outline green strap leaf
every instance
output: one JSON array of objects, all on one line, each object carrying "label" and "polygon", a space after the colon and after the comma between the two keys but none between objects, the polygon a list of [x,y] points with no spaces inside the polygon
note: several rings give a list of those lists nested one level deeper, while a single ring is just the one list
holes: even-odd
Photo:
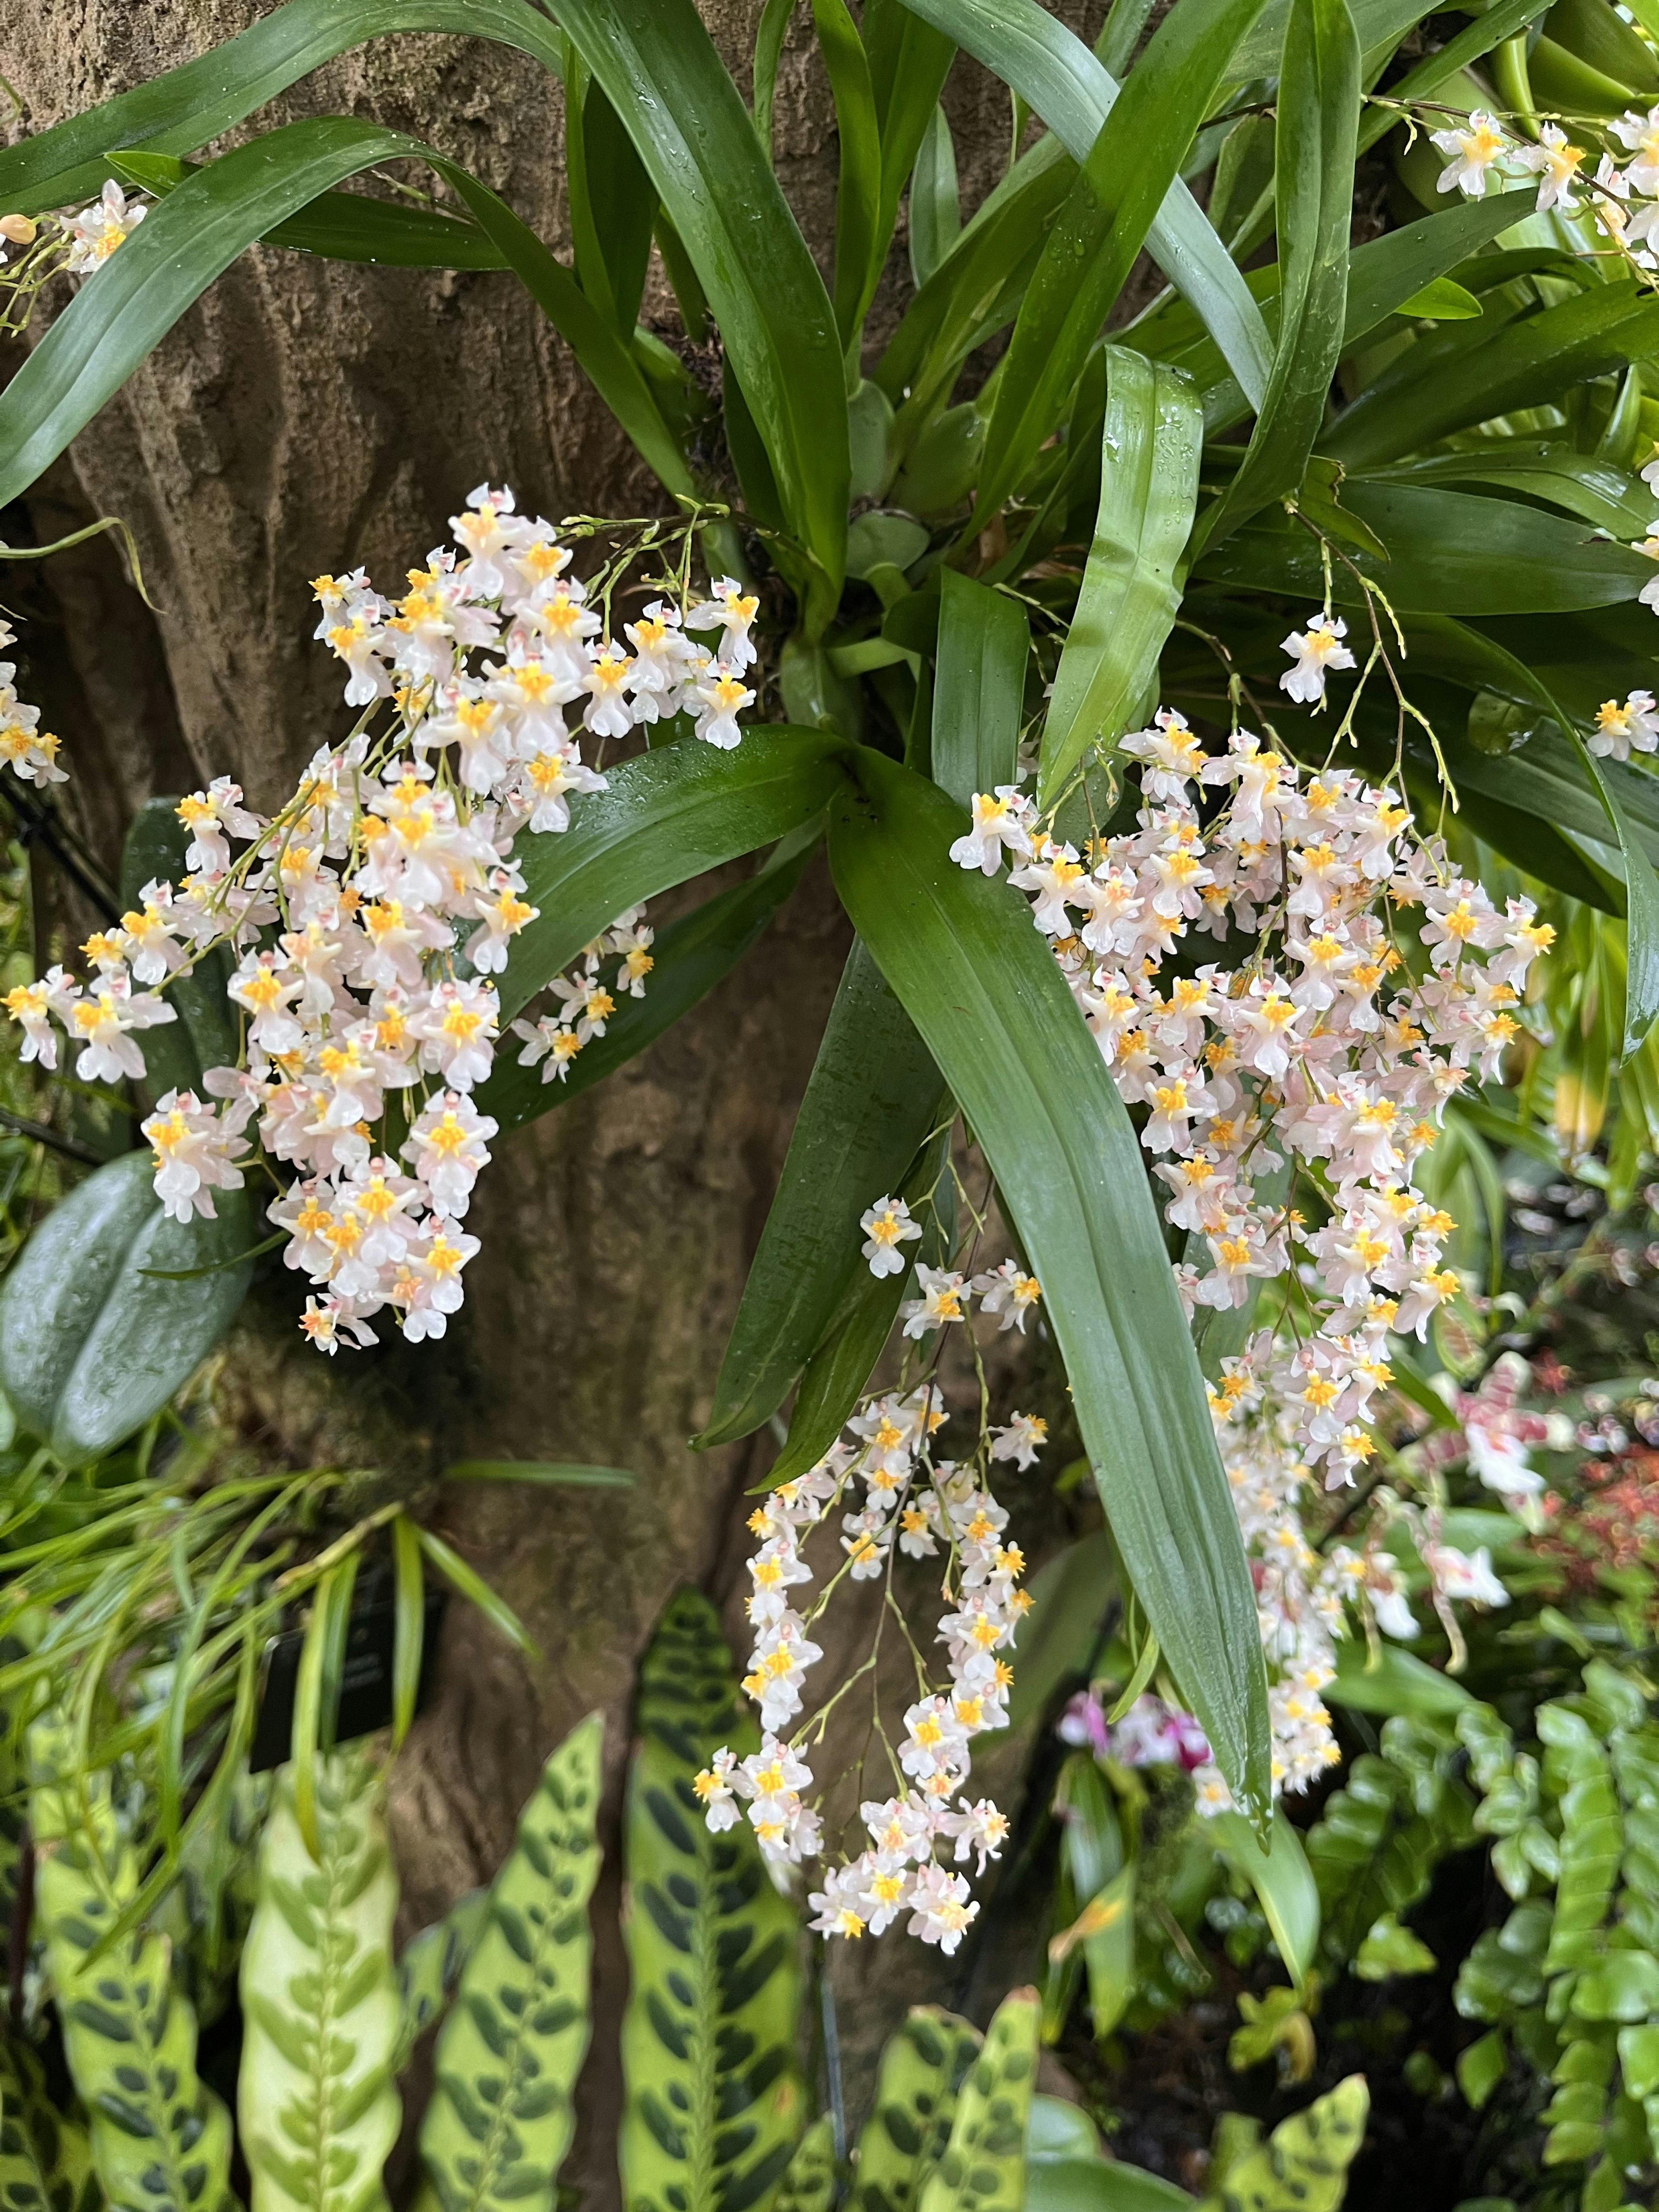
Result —
[{"label": "green strap leaf", "polygon": [[1316,1961],[1321,1918],[1319,1892],[1298,1833],[1280,1807],[1276,1812],[1267,1850],[1263,1850],[1249,1824],[1236,1813],[1216,1815],[1208,1824],[1207,1832],[1255,1891],[1283,1961],[1299,1987]]},{"label": "green strap leaf", "polygon": [[[907,3],[1004,80],[1054,131],[1079,163],[1086,161],[1119,91],[1116,82],[1085,46],[1034,0],[905,0]],[[1147,246],[1154,259],[1197,311],[1253,404],[1259,404],[1265,392],[1273,351],[1264,323],[1246,283],[1183,182],[1172,184],[1148,234]]]},{"label": "green strap leaf", "polygon": [[1659,301],[1641,295],[1632,282],[1598,283],[1519,321],[1487,329],[1493,319],[1443,327],[1406,349],[1343,413],[1321,441],[1321,448],[1355,471],[1374,468],[1437,443],[1453,432],[1492,417],[1552,402],[1571,386],[1659,353]]},{"label": "green strap leaf", "polygon": [[813,848],[810,847],[707,901],[659,933],[652,947],[653,960],[643,999],[623,996],[602,1036],[584,1045],[561,1079],[543,1080],[543,1066],[524,1066],[503,1047],[489,1079],[473,1094],[478,1109],[495,1119],[503,1132],[520,1127],[590,1089],[647,1048],[736,969],[770,925],[796,885]]},{"label": "green strap leaf", "polygon": [[726,752],[689,738],[661,746],[609,771],[609,788],[583,799],[568,830],[531,839],[523,860],[526,900],[541,912],[516,938],[499,986],[504,1024],[623,912],[691,878],[782,838],[818,813],[844,780],[845,741],[830,732],[770,726],[748,731],[736,751]]},{"label": "green strap leaf", "polygon": [[1077,169],[1058,138],[1048,134],[1022,158],[969,221],[908,308],[872,376],[898,410],[894,427],[894,452],[902,455],[949,394],[962,362],[974,348],[1014,318],[1046,232],[1070,190]]},{"label": "green strap leaf", "polygon": [[[0,1384],[20,1419],[69,1465],[95,1459],[143,1426],[179,1389],[228,1328],[252,1273],[246,1261],[229,1266],[252,1243],[252,1209],[244,1193],[216,1193],[217,1218],[182,1224],[165,1215],[154,1191],[154,1157],[147,1149],[125,1155],[95,1171],[57,1206],[36,1230],[0,1286]],[[137,1311],[145,1316],[142,1332],[132,1327]]]},{"label": "green strap leaf", "polygon": [[1292,0],[1285,31],[1278,95],[1275,167],[1276,230],[1281,246],[1279,325],[1273,370],[1245,456],[1227,489],[1200,522],[1200,543],[1214,542],[1261,507],[1297,489],[1321,428],[1344,337],[1361,57],[1346,0]]},{"label": "green strap leaf", "polygon": [[1042,741],[1038,803],[1048,807],[1095,743],[1116,741],[1141,714],[1181,604],[1184,553],[1196,504],[1204,425],[1196,388],[1183,373],[1119,346],[1107,349],[1108,401],[1103,432],[1101,489],[1095,529],[1077,605],[1056,673]]},{"label": "green strap leaf", "polygon": [[880,216],[882,150],[870,67],[862,39],[844,0],[811,0],[814,23],[835,105],[839,153],[839,167],[836,208],[833,296],[836,324],[843,349],[854,344],[875,278],[871,270],[876,257]]},{"label": "green strap leaf", "polygon": [[1269,1802],[1267,1693],[1252,1588],[1239,1530],[1138,1143],[1129,1118],[1049,953],[1008,888],[955,866],[946,854],[963,817],[942,793],[878,755],[857,756],[858,793],[831,810],[831,866],[848,912],[926,1042],[984,1152],[1042,1287],[1048,1321],[1060,1346],[1082,1433],[1124,1565],[1175,1673],[1206,1730],[1218,1764],[1244,1810],[1264,1814]]},{"label": "green strap leaf", "polygon": [[957,162],[949,123],[942,106],[936,106],[918,150],[911,179],[908,214],[908,252],[913,280],[919,291],[943,262],[961,234],[961,210]]},{"label": "green strap leaf", "polygon": [[[1341,507],[1369,528],[1391,556],[1386,565],[1358,550],[1351,556],[1355,568],[1380,585],[1401,614],[1480,616],[1568,612],[1636,601],[1656,572],[1647,556],[1601,538],[1585,526],[1513,499],[1484,496],[1433,486],[1349,476],[1341,485]],[[1261,514],[1195,561],[1197,573],[1256,592],[1272,591],[1318,602],[1325,591],[1319,544],[1305,527],[1279,512]],[[1333,571],[1333,596],[1340,606],[1364,605],[1366,595],[1345,563]]]},{"label": "green strap leaf", "polygon": [[435,2088],[420,2131],[428,2181],[418,2202],[426,2212],[553,2212],[557,2175],[575,2130],[574,2090],[589,2042],[592,1941],[587,1907],[601,1862],[595,1831],[599,1802],[603,1721],[596,1713],[580,1723],[555,1751],[520,1817],[513,1850],[489,1892],[488,1917],[462,1971],[456,1997],[440,2032],[434,2055]]},{"label": "green strap leaf", "polygon": [[559,0],[557,17],[625,125],[699,277],[750,411],[762,433],[792,531],[816,559],[808,619],[826,623],[839,600],[842,580],[850,465],[844,370],[834,314],[815,264],[772,173],[749,115],[691,0]]},{"label": "green strap leaf", "polygon": [[[881,195],[875,253],[867,279],[867,295],[873,296],[894,232],[900,199],[917,166],[925,140],[938,129],[939,100],[957,52],[954,42],[899,0],[866,0],[861,12],[864,42],[869,58],[881,146]],[[913,196],[911,216],[913,233],[916,212]]]},{"label": "green strap leaf", "polygon": [[580,286],[625,343],[632,339],[647,270],[658,201],[636,150],[608,99],[573,53],[567,70],[565,160],[574,256]]},{"label": "green strap leaf", "polygon": [[759,1745],[754,1722],[738,1710],[736,1680],[714,1608],[700,1594],[686,1589],[670,1602],[641,1668],[636,1750],[629,1772],[624,1822],[628,1901],[623,1923],[630,1985],[620,2038],[626,2102],[617,2145],[623,2200],[632,2212],[720,2212],[725,2206],[764,2207],[787,2166],[805,2114],[794,2055],[799,1980],[798,1909],[773,1887],[747,1821],[717,1835],[708,1831],[693,1782],[722,1744],[743,1757]]},{"label": "green strap leaf", "polygon": [[360,1753],[342,1753],[320,1762],[316,1809],[318,1850],[313,1859],[297,1817],[293,1771],[282,1771],[259,1849],[258,1901],[242,1951],[240,1978],[244,2038],[239,2079],[239,2135],[260,2212],[384,2212],[383,2167],[398,2132],[402,2112],[392,2075],[399,2015],[390,1945],[399,1893],[383,1817],[383,1784],[379,1768]]},{"label": "green strap leaf", "polygon": [[884,2047],[872,2107],[859,2141],[853,2202],[857,2212],[913,2212],[925,2183],[948,2144],[960,2086],[981,2047],[982,2039],[969,2023],[939,2008],[914,2008]]},{"label": "green strap leaf", "polygon": [[217,138],[304,76],[340,54],[385,34],[431,33],[476,36],[511,46],[540,61],[557,76],[561,70],[561,35],[545,15],[523,0],[288,0],[240,33],[181,65],[0,151],[0,206],[32,215],[95,197],[109,173],[109,149],[142,146],[153,154],[185,155]]},{"label": "green strap leaf", "polygon": [[[1416,64],[1389,88],[1389,100],[1406,104],[1431,98],[1438,88],[1468,66],[1525,27],[1547,8],[1550,0],[1501,0]],[[1380,106],[1369,111],[1361,122],[1358,151],[1365,152],[1402,119],[1397,108]]]},{"label": "green strap leaf", "polygon": [[561,331],[647,462],[670,490],[690,492],[691,477],[630,355],[563,268],[505,204],[453,163],[401,133],[337,117],[286,125],[185,177],[57,319],[0,398],[0,504],[16,496],[61,453],[191,305],[247,246],[345,178],[386,160],[422,160],[455,187],[485,233]]},{"label": "green strap leaf", "polygon": [[[1233,51],[1266,0],[1182,0],[1168,13],[1113,105],[1048,239],[1019,310],[1008,353],[1000,367],[980,479],[975,520],[982,526],[1020,483],[1059,420],[1106,318],[1227,74]],[[1281,102],[1280,145],[1286,134]]]},{"label": "green strap leaf", "polygon": [[797,1119],[778,1187],[744,1291],[715,1388],[709,1421],[694,1442],[699,1449],[732,1441],[755,1429],[775,1409],[826,1333],[846,1285],[868,1269],[860,1255],[860,1216],[878,1198],[895,1194],[939,1110],[941,1084],[938,1070],[906,1012],[863,945],[855,943],[847,962]]},{"label": "green strap leaf", "polygon": [[[404,202],[373,199],[357,192],[330,191],[273,228],[260,242],[320,257],[384,265],[498,271],[509,266],[501,252],[475,225]],[[162,198],[204,166],[143,149],[131,149],[110,153],[106,167],[122,182]]]},{"label": "green strap leaf", "polygon": [[942,571],[937,664],[932,714],[931,766],[933,781],[965,808],[975,792],[988,793],[1015,781],[1027,665],[1030,647],[1029,618],[1021,602],[947,568]]}]

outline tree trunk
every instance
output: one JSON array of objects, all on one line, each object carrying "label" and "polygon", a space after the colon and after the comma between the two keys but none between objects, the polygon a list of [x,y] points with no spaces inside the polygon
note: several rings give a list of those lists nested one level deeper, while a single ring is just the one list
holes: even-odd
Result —
[{"label": "tree trunk", "polygon": [[[848,940],[820,863],[743,970],[621,1075],[499,1146],[467,1223],[483,1240],[459,1324],[444,1344],[321,1361],[300,1346],[293,1277],[262,1287],[234,1340],[222,1393],[241,1425],[295,1464],[375,1465],[413,1493],[453,1456],[569,1459],[631,1468],[629,1493],[475,1488],[431,1494],[437,1524],[519,1611],[545,1656],[527,1666],[464,1606],[450,1608],[434,1698],[396,1768],[392,1802],[408,1925],[422,1924],[495,1869],[547,1751],[586,1710],[605,1712],[613,1844],[635,1665],[657,1615],[682,1581],[708,1588],[740,1638],[744,1493],[767,1460],[751,1443],[702,1457],[690,1452]],[[125,823],[143,799],[230,771],[260,808],[280,803],[316,744],[342,726],[337,667],[311,639],[310,576],[365,563],[382,585],[424,556],[474,483],[509,482],[532,512],[647,513],[656,489],[553,332],[509,276],[356,269],[256,247],[221,279],[0,531],[14,542],[46,542],[97,514],[120,515],[134,530],[157,615],[125,583],[110,537],[50,562],[30,584],[29,678],[64,741],[86,834],[112,872]],[[559,88],[528,59],[477,40],[423,36],[389,40],[332,64],[258,120],[347,111],[404,129],[465,162],[562,252],[566,248]],[[33,131],[204,50],[268,10],[246,0],[88,1],[12,15],[5,65]],[[836,139],[828,91],[804,10],[793,23],[778,90],[779,175],[817,252],[825,254],[832,225]],[[616,2027],[624,1988],[615,1849],[596,1908],[596,2018],[577,2153],[567,2174],[596,2206],[615,2203]],[[969,208],[1006,161],[1008,96],[964,57],[946,89]],[[888,1942],[873,1989],[842,2010],[855,2056],[871,2050],[918,1978],[919,1948]],[[759,0],[703,0],[708,23],[745,90]]]}]

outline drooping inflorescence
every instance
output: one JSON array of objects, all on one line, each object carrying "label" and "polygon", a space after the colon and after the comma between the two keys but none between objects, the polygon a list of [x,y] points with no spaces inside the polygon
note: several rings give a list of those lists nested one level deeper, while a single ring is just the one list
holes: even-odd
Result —
[{"label": "drooping inflorescence", "polygon": [[[189,837],[182,881],[148,883],[139,907],[88,940],[85,983],[58,967],[4,1002],[25,1033],[24,1054],[55,1067],[59,1028],[79,1049],[75,1072],[87,1081],[143,1077],[143,1030],[177,1018],[166,990],[222,944],[234,956],[228,991],[243,1036],[238,1063],[204,1070],[202,1091],[167,1092],[143,1127],[155,1150],[158,1194],[179,1218],[215,1215],[214,1192],[241,1188],[259,1150],[276,1186],[267,1213],[287,1239],[284,1260],[314,1285],[302,1326],[322,1350],[375,1341],[371,1318],[387,1310],[411,1340],[442,1335],[478,1242],[460,1226],[498,1124],[472,1102],[495,1060],[501,1009],[493,978],[538,909],[526,899],[518,839],[566,830],[573,799],[605,787],[580,748],[684,714],[696,737],[724,750],[738,743],[756,602],[728,578],[700,600],[689,591],[684,561],[617,641],[606,629],[613,575],[595,605],[552,525],[518,515],[511,492],[479,486],[453,524],[455,548],[437,550],[396,599],[380,596],[362,571],[317,579],[318,635],[344,665],[358,724],[343,744],[319,750],[289,801],[267,818],[225,777],[179,805]],[[636,909],[624,913],[552,988],[551,1008],[515,1025],[524,1063],[560,1078],[626,994],[639,995],[650,972],[652,933]],[[18,773],[60,775],[27,708],[13,706]],[[666,547],[647,527],[635,550]]]},{"label": "drooping inflorescence", "polygon": [[[1188,1312],[1235,1310],[1272,1285],[1279,1326],[1259,1328],[1239,1354],[1221,1361],[1212,1410],[1256,1582],[1261,1632],[1271,1664],[1275,1787],[1303,1789],[1337,1756],[1323,1700],[1350,1600],[1363,1601],[1386,1632],[1415,1633],[1393,1560],[1377,1542],[1318,1551],[1304,1532],[1297,1499],[1308,1485],[1347,1486],[1374,1456],[1373,1403],[1390,1382],[1389,1337],[1425,1335],[1431,1316],[1462,1290],[1443,1253],[1455,1224],[1414,1187],[1413,1170],[1435,1142],[1445,1106],[1473,1078],[1492,1078],[1519,1029],[1517,1011],[1530,966],[1553,937],[1523,897],[1498,912],[1480,886],[1455,874],[1439,841],[1420,841],[1396,792],[1331,768],[1310,775],[1242,728],[1212,755],[1177,713],[1165,711],[1119,748],[1141,768],[1137,827],[1077,851],[1046,830],[1017,785],[974,798],[971,826],[951,849],[959,865],[995,874],[1006,857],[1126,1102],[1145,1109],[1141,1139],[1166,1190],[1165,1217],[1187,1239],[1176,1277]],[[1304,704],[1322,702],[1325,670],[1353,665],[1328,612],[1288,638],[1285,690]],[[1420,1551],[1437,1597],[1504,1601],[1484,1558],[1461,1554],[1425,1527]],[[1187,960],[1166,980],[1164,966],[1188,933],[1251,946],[1242,964]],[[1195,1775],[1200,1808],[1224,1810],[1231,1800],[1219,1772],[1205,1764]],[[1227,794],[1212,819],[1200,818],[1200,793]]]}]

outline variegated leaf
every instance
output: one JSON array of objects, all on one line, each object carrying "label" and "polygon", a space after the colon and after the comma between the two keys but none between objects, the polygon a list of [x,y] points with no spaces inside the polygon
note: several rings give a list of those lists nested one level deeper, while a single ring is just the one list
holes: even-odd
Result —
[{"label": "variegated leaf", "polygon": [[592,1941],[586,1911],[600,1859],[595,1838],[604,1724],[596,1714],[574,1729],[553,1754],[520,1821],[514,1851],[489,1890],[487,1917],[435,2047],[436,2086],[422,2128],[421,2147],[428,2180],[419,2203],[430,2212],[551,2212],[556,2177],[574,2132],[573,2094],[590,2037],[589,1986]]},{"label": "variegated leaf", "polygon": [[723,1743],[745,1754],[758,1741],[751,1721],[738,1716],[735,1674],[712,1606],[690,1590],[672,1601],[641,1668],[638,1747],[630,1774],[625,1827],[629,1899],[623,1928],[632,1978],[622,2039],[626,2100],[618,2150],[627,2212],[769,2212],[800,2130],[804,2106],[794,2051],[799,1979],[798,1911],[772,1885],[748,1825],[711,1835],[693,1788],[694,1778]]}]

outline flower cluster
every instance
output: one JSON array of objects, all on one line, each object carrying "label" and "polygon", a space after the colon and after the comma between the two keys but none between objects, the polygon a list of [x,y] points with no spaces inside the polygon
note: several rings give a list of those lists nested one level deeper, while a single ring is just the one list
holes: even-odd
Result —
[{"label": "flower cluster", "polygon": [[[15,662],[0,660],[0,757],[22,781],[41,784],[68,781],[66,772],[56,764],[60,739],[40,728],[40,709],[20,700],[12,684],[16,672]],[[0,653],[15,642],[15,635],[9,623],[0,619]]]},{"label": "flower cluster", "polygon": [[1173,1766],[1190,1773],[1211,1765],[1210,1747],[1200,1725],[1187,1713],[1155,1695],[1144,1692],[1119,1720],[1112,1721],[1093,1687],[1078,1693],[1068,1703],[1055,1729],[1061,1741],[1074,1747],[1090,1748],[1097,1758],[1126,1767]]},{"label": "flower cluster", "polygon": [[[98,198],[81,210],[45,215],[37,218],[14,212],[0,213],[0,267],[8,272],[0,281],[0,331],[15,332],[26,328],[34,296],[50,277],[61,270],[84,276],[94,273],[130,237],[146,216],[149,203],[142,199],[130,200],[118,181],[107,179]],[[19,258],[14,261],[9,249],[15,250]]]},{"label": "flower cluster", "polygon": [[[1133,831],[1091,843],[1086,858],[1047,833],[1017,786],[974,798],[972,827],[951,849],[959,865],[995,873],[1006,853],[1125,1101],[1142,1110],[1141,1136],[1187,1250],[1176,1274],[1188,1311],[1245,1308],[1262,1282],[1279,1284],[1288,1324],[1283,1340],[1263,1329],[1242,1358],[1225,1362],[1212,1408],[1257,1580],[1263,1641],[1274,1663],[1275,1772],[1280,1787],[1301,1788],[1335,1754],[1319,1691],[1330,1678],[1345,1588],[1356,1582],[1386,1605],[1393,1584],[1382,1556],[1318,1558],[1303,1536],[1296,1496],[1310,1480],[1344,1486],[1373,1455],[1372,1404],[1390,1381],[1389,1335],[1425,1335],[1432,1315],[1462,1289],[1443,1255],[1454,1223],[1413,1188],[1413,1169],[1434,1142],[1444,1107],[1469,1080],[1493,1077],[1518,1026],[1516,1012],[1531,963],[1553,939],[1524,898],[1498,912],[1480,886],[1455,874],[1439,842],[1406,843],[1411,817],[1394,791],[1332,769],[1310,775],[1254,735],[1235,729],[1224,755],[1209,755],[1179,714],[1166,711],[1120,747],[1141,766],[1141,804]],[[1242,965],[1184,960],[1167,981],[1161,970],[1188,934],[1250,946]],[[1286,643],[1300,667],[1334,656],[1306,648],[1333,626],[1316,621]],[[1225,1785],[1212,1769],[1200,1774],[1200,1801],[1224,1806]],[[1410,959],[1396,937],[1407,914],[1419,917]],[[1200,793],[1225,794],[1212,820],[1200,819]]]},{"label": "flower cluster", "polygon": [[[318,751],[288,805],[267,819],[224,777],[184,799],[178,811],[189,835],[183,882],[147,884],[139,907],[84,946],[94,975],[84,988],[58,969],[5,1001],[25,1033],[24,1055],[56,1066],[55,1021],[81,1048],[75,1070],[85,1080],[143,1078],[142,1030],[175,1018],[164,989],[222,943],[234,955],[228,990],[243,1028],[240,1064],[205,1071],[203,1091],[167,1094],[143,1127],[155,1149],[158,1194],[179,1218],[215,1214],[214,1192],[240,1186],[251,1125],[282,1176],[268,1216],[288,1238],[284,1261],[313,1285],[302,1326],[320,1349],[374,1342],[371,1317],[386,1310],[410,1339],[441,1336],[462,1299],[461,1271],[479,1247],[460,1225],[498,1124],[473,1101],[493,1066],[501,1008],[495,984],[513,942],[539,915],[526,894],[517,838],[567,829],[571,796],[605,787],[579,749],[584,732],[606,740],[681,713],[717,748],[738,743],[756,603],[728,579],[695,605],[683,586],[624,626],[631,652],[611,638],[550,524],[516,514],[512,494],[480,485],[452,523],[456,549],[436,550],[396,600],[381,598],[362,572],[316,580],[319,637],[343,664],[358,726],[343,744]],[[556,1076],[650,971],[652,933],[633,909],[587,950],[579,973],[554,981],[556,1012],[518,1024],[526,1060]],[[599,969],[611,957],[619,963],[608,988]]]},{"label": "flower cluster", "polygon": [[[871,1580],[888,1574],[895,1554],[945,1560],[937,1639],[945,1652],[945,1682],[922,1692],[904,1713],[904,1735],[894,1754],[895,1795],[860,1806],[869,1844],[848,1863],[826,1869],[822,1888],[810,1897],[815,1930],[826,1936],[878,1935],[905,1914],[909,1932],[952,1954],[978,1910],[962,1867],[999,1856],[1009,1824],[992,1802],[966,1795],[974,1739],[1007,1724],[1011,1649],[1029,1600],[1017,1586],[1024,1565],[1019,1548],[1005,1541],[1007,1517],[973,1467],[932,1458],[932,1439],[945,1419],[932,1384],[906,1395],[878,1397],[851,1420],[846,1435],[811,1473],[775,1487],[750,1521],[760,1547],[749,1564],[754,1645],[744,1689],[759,1708],[763,1748],[742,1761],[723,1749],[695,1784],[713,1829],[730,1827],[745,1810],[775,1878],[823,1850],[820,1815],[806,1797],[814,1783],[804,1752],[810,1723],[783,1737],[803,1711],[803,1682],[822,1650],[809,1636],[836,1579]],[[802,1554],[809,1535],[839,1514],[842,1562],[812,1610],[799,1610],[815,1572]],[[992,1436],[989,1456],[1029,1465],[1046,1431],[1036,1418],[1018,1415]]]}]

